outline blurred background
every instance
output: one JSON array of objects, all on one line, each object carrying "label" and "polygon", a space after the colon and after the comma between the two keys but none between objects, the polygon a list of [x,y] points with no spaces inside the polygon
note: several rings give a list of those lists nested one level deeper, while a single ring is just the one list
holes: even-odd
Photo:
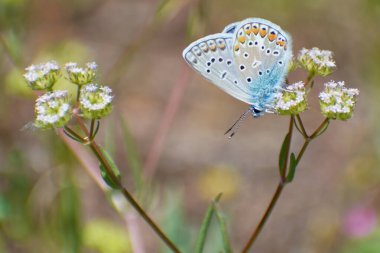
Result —
[{"label": "blurred background", "polygon": [[[220,32],[227,24],[251,17],[261,17],[278,24],[293,36],[294,55],[303,47],[316,47],[333,51],[338,68],[332,76],[316,79],[315,89],[310,96],[310,109],[302,115],[307,128],[312,131],[323,119],[319,111],[317,95],[323,83],[331,79],[345,81],[348,87],[359,88],[361,92],[355,116],[347,122],[332,122],[327,132],[311,144],[298,168],[294,182],[288,186],[254,247],[255,252],[333,253],[380,253],[380,228],[377,221],[380,213],[380,130],[379,110],[380,56],[380,0],[255,1],[249,0],[11,0],[0,0],[0,165],[0,252],[9,253],[38,252],[101,252],[113,253],[136,252],[169,252],[145,223],[129,209],[122,216],[110,204],[109,197],[90,175],[88,166],[95,163],[84,148],[64,141],[53,131],[20,130],[33,119],[35,94],[29,90],[22,76],[24,68],[32,64],[54,59],[62,65],[69,61],[85,62],[95,60],[99,65],[99,83],[111,86],[115,95],[114,113],[102,122],[98,140],[115,159],[121,170],[123,179],[130,190],[140,196],[139,200],[169,236],[186,252],[192,252],[197,233],[208,204],[220,192],[224,192],[220,205],[225,213],[233,247],[238,251],[243,247],[268,204],[278,182],[277,158],[288,124],[288,118],[272,115],[246,120],[235,137],[231,140],[222,135],[247,107],[198,76],[184,63],[181,54],[189,42],[208,34]],[[212,226],[205,252],[221,252],[221,244],[218,230]],[[290,82],[305,80],[305,71],[297,70],[289,76]],[[141,187],[136,181],[136,173],[150,176]],[[294,148],[298,148],[303,139],[298,134],[294,140]],[[56,87],[66,87],[66,81],[62,80]]]}]

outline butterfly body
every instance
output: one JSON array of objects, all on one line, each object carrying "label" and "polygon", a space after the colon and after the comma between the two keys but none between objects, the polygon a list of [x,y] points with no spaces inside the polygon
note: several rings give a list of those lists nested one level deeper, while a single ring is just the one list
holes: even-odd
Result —
[{"label": "butterfly body", "polygon": [[225,27],[222,33],[213,34],[200,39],[190,44],[183,52],[183,56],[189,65],[204,77],[227,93],[236,98],[251,105],[250,110],[255,118],[271,110],[276,94],[281,87],[288,69],[288,65],[292,56],[291,41],[291,37],[277,25],[269,21],[258,18],[250,18],[239,22],[233,23]]}]

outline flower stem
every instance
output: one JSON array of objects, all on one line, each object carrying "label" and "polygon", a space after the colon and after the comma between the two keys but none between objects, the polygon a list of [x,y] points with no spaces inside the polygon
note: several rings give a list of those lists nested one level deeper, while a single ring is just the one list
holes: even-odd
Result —
[{"label": "flower stem", "polygon": [[[272,212],[281,194],[287,183],[285,180],[286,176],[287,167],[287,163],[291,142],[290,138],[288,146],[285,166],[286,166],[281,175],[281,179],[273,196],[265,212],[250,238],[244,247],[241,253],[248,253],[248,252],[254,243],[261,232]],[[308,146],[312,140],[319,136],[319,133],[325,129],[329,123],[329,119],[327,117],[313,133],[310,137],[306,134],[306,132],[300,116],[296,114],[296,118],[303,134],[304,138],[304,142],[296,158],[298,164],[302,158]],[[289,124],[289,129],[288,133],[290,137],[292,133],[293,129],[292,123]],[[293,115],[289,121],[294,122],[294,116]]]},{"label": "flower stem", "polygon": [[79,102],[81,88],[80,84],[79,86],[78,84],[77,89],[76,101]]},{"label": "flower stem", "polygon": [[[133,197],[127,189],[123,186],[121,182],[118,178],[114,173],[110,165],[104,156],[95,140],[89,141],[89,145],[91,149],[100,162],[104,167],[112,181],[115,182],[125,198],[139,214],[148,224],[161,239],[174,253],[182,253],[175,245],[164,233],[153,220],[149,216],[138,203]],[[83,121],[78,115],[75,115],[78,123],[83,132],[90,138],[90,133]]]},{"label": "flower stem", "polygon": [[300,128],[301,132],[301,133],[305,139],[306,137],[307,139],[308,135],[306,131],[301,118],[299,114],[297,114],[296,117],[296,119]]},{"label": "flower stem", "polygon": [[285,186],[285,184],[281,179],[274,194],[271,200],[269,205],[266,210],[259,223],[242,251],[242,253],[247,253],[250,249],[256,240],[258,236],[262,230],[271,213],[277,202]]}]

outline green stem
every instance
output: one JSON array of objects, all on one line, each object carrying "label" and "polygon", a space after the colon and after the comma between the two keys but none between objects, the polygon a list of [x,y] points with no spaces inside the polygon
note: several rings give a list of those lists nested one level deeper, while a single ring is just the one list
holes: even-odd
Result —
[{"label": "green stem", "polygon": [[297,114],[296,117],[296,119],[300,128],[301,132],[301,133],[305,139],[306,137],[307,139],[308,135],[306,131],[303,123],[301,118],[299,114]]},{"label": "green stem", "polygon": [[222,195],[223,194],[219,194],[208,207],[206,214],[202,222],[197,241],[195,249],[195,253],[202,253],[207,235],[208,229],[210,225],[212,217],[215,211],[214,207],[214,203],[217,203],[221,197]]},{"label": "green stem", "polygon": [[64,129],[66,131],[71,135],[73,136],[81,142],[83,143],[87,141],[86,140],[85,138],[81,136],[69,127],[67,126],[65,126]]},{"label": "green stem", "polygon": [[329,118],[325,118],[325,119],[320,125],[313,133],[310,137],[312,139],[313,139],[319,136],[320,132],[329,124]]},{"label": "green stem", "polygon": [[[91,149],[100,162],[104,167],[108,175],[113,182],[115,182],[125,198],[139,214],[148,224],[153,230],[170,249],[175,253],[182,253],[175,245],[164,233],[148,215],[133,197],[129,192],[122,184],[121,182],[114,173],[111,167],[104,156],[95,140],[88,142]],[[83,132],[90,138],[90,133],[81,118],[77,115],[75,115],[78,123]]]},{"label": "green stem", "polygon": [[94,131],[95,119],[91,119],[90,128],[89,139],[92,141],[95,136],[94,135]]},{"label": "green stem", "polygon": [[81,87],[80,85],[77,85],[77,90],[76,101],[79,102],[80,95]]},{"label": "green stem", "polygon": [[310,72],[308,76],[304,85],[305,87],[311,82],[315,75],[315,73],[314,72]]}]

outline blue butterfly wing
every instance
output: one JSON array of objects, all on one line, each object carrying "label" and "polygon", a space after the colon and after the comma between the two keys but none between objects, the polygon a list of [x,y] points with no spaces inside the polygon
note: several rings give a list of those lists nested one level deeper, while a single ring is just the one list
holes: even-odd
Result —
[{"label": "blue butterfly wing", "polygon": [[248,87],[248,92],[254,101],[253,105],[258,109],[263,110],[269,108],[273,102],[276,93],[283,83],[288,69],[288,65],[292,56],[292,44],[291,37],[277,25],[267,20],[256,18],[251,18],[243,21],[234,26],[226,26],[230,30],[234,29],[233,42],[233,54],[235,63],[238,70],[238,74],[243,85]]},{"label": "blue butterfly wing", "polygon": [[249,104],[254,104],[255,102],[250,93],[249,89],[242,84],[240,78],[234,59],[232,48],[233,42],[233,34],[229,33],[220,33],[207,36],[192,43],[183,51],[183,56],[187,63],[195,70],[208,80],[232,96],[240,100]]},{"label": "blue butterfly wing", "polygon": [[229,33],[233,34],[234,33],[236,28],[240,23],[241,22],[235,22],[233,23],[232,23],[228,25],[223,29],[222,33]]}]

